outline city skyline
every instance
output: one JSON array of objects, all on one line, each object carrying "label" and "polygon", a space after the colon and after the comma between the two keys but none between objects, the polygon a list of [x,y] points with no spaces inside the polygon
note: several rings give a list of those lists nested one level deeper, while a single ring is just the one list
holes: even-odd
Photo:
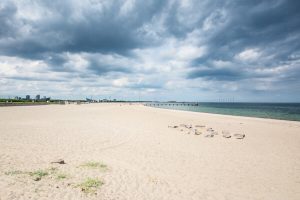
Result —
[{"label": "city skyline", "polygon": [[5,0],[0,2],[0,97],[4,98],[18,96],[45,94],[55,99],[84,99],[91,96],[96,99],[112,98],[126,100],[161,101],[215,101],[233,98],[237,102],[300,102],[300,25],[299,2],[286,0],[240,1],[231,0],[227,1],[212,0],[208,1],[185,0],[151,1],[118,0],[108,1],[103,0],[83,1],[76,0],[58,1],[38,1],[33,4],[26,0]]}]

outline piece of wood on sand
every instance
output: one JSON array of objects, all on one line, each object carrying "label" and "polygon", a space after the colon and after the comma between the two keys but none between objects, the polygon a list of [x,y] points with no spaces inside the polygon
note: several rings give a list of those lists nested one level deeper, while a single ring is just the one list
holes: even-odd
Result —
[{"label": "piece of wood on sand", "polygon": [[56,160],[51,162],[51,164],[55,163],[60,164],[66,164],[64,160],[62,159],[58,159]]}]

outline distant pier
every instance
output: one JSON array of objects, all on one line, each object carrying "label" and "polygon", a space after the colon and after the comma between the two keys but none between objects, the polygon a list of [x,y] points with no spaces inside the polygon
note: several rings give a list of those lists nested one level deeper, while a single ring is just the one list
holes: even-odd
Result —
[{"label": "distant pier", "polygon": [[153,107],[170,106],[197,106],[200,104],[197,102],[179,102],[175,103],[161,102],[153,102],[149,103],[146,103],[143,105]]}]

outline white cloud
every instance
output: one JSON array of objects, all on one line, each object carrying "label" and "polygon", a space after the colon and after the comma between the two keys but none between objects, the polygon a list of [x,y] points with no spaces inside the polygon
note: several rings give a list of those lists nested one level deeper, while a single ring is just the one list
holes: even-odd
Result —
[{"label": "white cloud", "polygon": [[230,67],[234,65],[232,62],[228,61],[219,60],[215,60],[213,61],[212,62],[213,66],[218,67],[216,68],[221,68]]},{"label": "white cloud", "polygon": [[4,56],[0,56],[0,76],[5,77],[19,76],[18,77],[24,76],[22,77],[31,76],[36,76],[40,73],[42,73],[48,70],[48,65],[41,60],[33,60],[25,59],[17,57]]},{"label": "white cloud", "polygon": [[260,53],[259,49],[253,48],[255,49],[247,49],[241,52],[234,57],[237,59],[243,61],[252,61],[258,59],[261,55],[261,51]]},{"label": "white cloud", "polygon": [[67,62],[63,64],[63,67],[67,68],[65,69],[73,70],[79,72],[83,72],[87,70],[89,63],[90,62],[86,59],[84,54],[76,54],[66,53],[63,55]]},{"label": "white cloud", "polygon": [[177,51],[176,52],[175,56],[179,58],[180,60],[189,61],[193,60],[194,59],[202,57],[205,54],[206,50],[204,47],[200,47],[189,45],[190,46],[185,46],[179,47]]},{"label": "white cloud", "polygon": [[130,14],[130,13],[134,8],[135,4],[135,0],[126,0],[122,6],[121,5],[120,14],[122,16],[129,14]]},{"label": "white cloud", "polygon": [[125,78],[120,78],[113,81],[113,85],[117,87],[123,87],[127,86],[129,82],[128,79],[129,78],[123,77]]}]

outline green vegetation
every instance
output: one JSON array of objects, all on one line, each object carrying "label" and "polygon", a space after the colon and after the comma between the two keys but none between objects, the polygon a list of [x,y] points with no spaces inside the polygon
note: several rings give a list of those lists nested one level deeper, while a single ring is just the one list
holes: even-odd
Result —
[{"label": "green vegetation", "polygon": [[[62,180],[69,178],[70,178],[70,175],[62,172],[56,167],[50,167],[52,168],[40,169],[33,171],[26,171],[14,170],[5,172],[5,175],[13,176],[14,175],[26,175],[22,178],[28,177],[32,177],[33,181],[39,181],[43,178],[46,177],[50,177],[51,179]],[[88,178],[84,180],[84,181],[77,185],[75,185],[76,188],[80,188],[84,193],[95,193],[99,187],[103,185],[105,183],[104,182],[97,178]],[[90,161],[92,162],[87,162],[79,166],[91,169],[95,169],[106,170],[108,169],[107,165],[104,164],[100,162],[94,162]],[[39,190],[34,191],[39,193]]]},{"label": "green vegetation", "polygon": [[82,191],[86,193],[92,193],[96,192],[97,188],[98,188],[104,184],[101,180],[97,179],[87,178],[87,179],[78,185],[77,185],[81,190]]},{"label": "green vegetation", "polygon": [[20,103],[33,102],[30,100],[24,100],[10,99],[0,99],[1,104],[2,103],[9,102],[16,102]]},{"label": "green vegetation", "polygon": [[4,103],[8,102],[9,103],[32,103],[34,101],[36,103],[44,103],[47,101],[45,100],[41,100],[43,99],[39,100],[29,99],[31,100],[23,99],[0,99],[0,103]]},{"label": "green vegetation", "polygon": [[82,167],[90,168],[92,169],[96,169],[107,170],[107,165],[104,164],[99,162],[95,162],[91,161],[91,162],[84,163],[84,164],[80,166]]},{"label": "green vegetation", "polygon": [[11,171],[5,172],[5,175],[16,175],[25,174],[27,173],[19,170],[13,170],[15,171]]},{"label": "green vegetation", "polygon": [[41,180],[41,178],[49,175],[49,172],[45,170],[36,170],[38,171],[30,172],[29,171],[29,175],[34,177],[34,180],[39,181],[37,180]]},{"label": "green vegetation", "polygon": [[38,181],[42,179],[43,177],[50,176],[54,178],[54,177],[58,180],[64,179],[70,177],[66,174],[62,173],[56,174],[59,172],[58,169],[59,168],[53,167],[42,170],[38,170],[31,172],[26,172],[18,170],[10,171],[5,172],[5,175],[18,175],[23,174],[28,175],[34,178],[33,179],[33,180]]},{"label": "green vegetation", "polygon": [[69,177],[67,174],[59,173],[61,174],[57,174],[56,179],[59,180],[65,179]]}]

